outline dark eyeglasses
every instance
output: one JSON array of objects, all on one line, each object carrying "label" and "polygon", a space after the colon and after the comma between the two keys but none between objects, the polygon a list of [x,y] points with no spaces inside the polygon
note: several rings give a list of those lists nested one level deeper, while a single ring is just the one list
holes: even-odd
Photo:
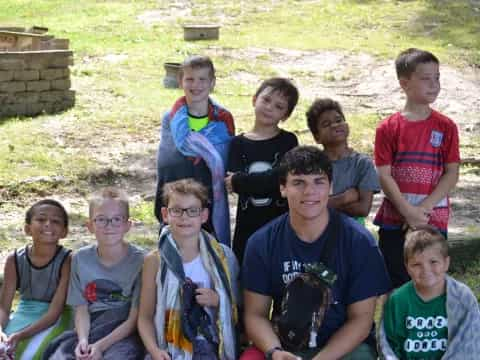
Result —
[{"label": "dark eyeglasses", "polygon": [[97,217],[93,220],[95,224],[99,227],[107,227],[110,222],[112,226],[113,227],[117,227],[124,223],[126,219],[126,217],[122,216],[115,216],[111,218],[109,218],[102,216],[98,216],[100,217]]},{"label": "dark eyeglasses", "polygon": [[201,207],[180,208],[173,207],[175,208],[169,208],[167,209],[170,216],[175,217],[181,217],[185,212],[189,218],[190,216],[191,218],[200,216],[202,209]]}]

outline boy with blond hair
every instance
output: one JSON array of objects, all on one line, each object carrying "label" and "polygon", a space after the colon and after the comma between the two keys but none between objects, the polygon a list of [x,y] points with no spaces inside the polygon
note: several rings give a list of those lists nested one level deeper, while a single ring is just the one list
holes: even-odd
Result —
[{"label": "boy with blond hair", "polygon": [[235,330],[237,319],[238,285],[237,280],[239,268],[232,250],[226,246],[217,242],[212,235],[201,229],[202,224],[206,221],[209,215],[207,205],[208,198],[206,187],[190,178],[165,184],[163,191],[163,201],[165,205],[161,210],[164,221],[168,224],[162,228],[157,251],[153,251],[146,256],[143,270],[138,325],[139,331],[149,355],[148,359],[159,360],[178,360],[203,359],[236,360]]},{"label": "boy with blond hair", "polygon": [[89,360],[106,359],[143,359],[143,347],[139,338],[135,335],[140,287],[140,277],[144,254],[140,248],[126,242],[124,237],[131,227],[128,198],[124,192],[118,189],[110,187],[94,193],[89,203],[89,219],[87,225],[89,231],[96,237],[97,244],[85,246],[76,252],[73,257],[67,303],[73,307],[75,312],[75,330],[64,333],[49,346],[43,359],[59,359],[72,358]]},{"label": "boy with blond hair", "polygon": [[230,228],[228,203],[224,183],[225,171],[229,145],[234,132],[233,118],[229,111],[213,101],[210,97],[215,85],[215,68],[210,58],[205,56],[190,56],[183,62],[179,76],[179,83],[185,94],[177,100],[170,111],[163,116],[160,142],[157,158],[157,188],[155,204],[155,214],[158,220],[163,224],[161,209],[164,205],[162,199],[162,190],[165,183],[187,178],[193,178],[206,186],[209,192],[209,207],[212,220],[207,222],[206,229],[215,234],[219,241],[230,246]]},{"label": "boy with blond hair", "polygon": [[376,131],[375,144],[375,161],[380,181],[385,196],[373,222],[379,226],[379,243],[394,287],[398,287],[409,280],[402,256],[406,229],[428,224],[435,226],[446,236],[450,209],[448,195],[457,182],[460,162],[458,132],[457,127],[453,121],[430,107],[440,93],[440,80],[439,61],[433,54],[427,51],[411,48],[400,53],[395,62],[399,83],[407,98],[403,110],[394,114],[381,122]]},{"label": "boy with blond hair", "polygon": [[480,314],[476,297],[466,285],[446,275],[450,262],[447,241],[441,233],[433,227],[423,226],[407,234],[404,249],[404,256],[406,268],[412,280],[394,291],[385,304],[380,339],[381,356],[388,359],[477,359],[480,348]]}]

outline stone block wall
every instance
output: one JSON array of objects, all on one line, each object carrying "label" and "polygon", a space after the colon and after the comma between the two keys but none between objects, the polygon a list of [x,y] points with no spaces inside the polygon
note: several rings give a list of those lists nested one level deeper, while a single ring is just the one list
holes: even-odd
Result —
[{"label": "stone block wall", "polygon": [[44,50],[42,51],[0,52],[0,118],[15,116],[33,116],[42,113],[55,113],[63,111],[74,106],[75,100],[75,92],[70,90],[71,84],[69,66],[73,65],[73,52],[69,50]]}]

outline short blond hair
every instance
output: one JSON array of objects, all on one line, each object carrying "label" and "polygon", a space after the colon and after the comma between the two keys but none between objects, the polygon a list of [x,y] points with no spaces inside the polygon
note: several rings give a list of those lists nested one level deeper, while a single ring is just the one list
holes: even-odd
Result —
[{"label": "short blond hair", "polygon": [[433,227],[428,225],[427,225],[416,228],[415,230],[409,230],[406,235],[404,246],[404,262],[408,264],[408,260],[416,254],[423,252],[427,248],[437,245],[439,245],[441,254],[445,258],[449,257],[448,250],[448,243],[446,239],[440,231]]},{"label": "short blond hair", "polygon": [[94,209],[102,205],[105,200],[115,200],[119,202],[120,206],[124,208],[127,219],[129,216],[129,203],[128,196],[125,191],[115,187],[106,187],[94,192],[89,199],[89,217],[91,218],[93,215]]},{"label": "short blond hair", "polygon": [[193,55],[186,58],[183,62],[180,67],[180,71],[178,73],[178,77],[181,81],[183,78],[184,70],[188,68],[191,69],[196,69],[205,68],[209,70],[210,79],[215,79],[215,68],[213,63],[210,57],[201,55]]},{"label": "short blond hair", "polygon": [[208,190],[204,185],[197,181],[191,178],[183,179],[171,182],[165,184],[163,188],[163,199],[164,206],[168,207],[169,202],[173,194],[188,195],[192,195],[200,200],[202,208],[207,208],[209,204],[208,194]]}]

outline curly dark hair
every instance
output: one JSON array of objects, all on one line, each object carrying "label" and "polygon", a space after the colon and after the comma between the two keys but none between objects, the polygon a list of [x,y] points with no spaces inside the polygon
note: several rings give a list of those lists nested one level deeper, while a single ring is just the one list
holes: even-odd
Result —
[{"label": "curly dark hair", "polygon": [[59,209],[62,215],[64,227],[68,227],[68,226],[69,221],[67,212],[64,207],[61,203],[55,200],[51,199],[43,199],[39,201],[38,201],[31,206],[26,212],[25,217],[25,223],[27,224],[31,224],[31,222],[37,208],[44,205],[48,205],[56,207]]},{"label": "curly dark hair", "polygon": [[317,122],[322,113],[327,111],[334,110],[338,112],[343,118],[345,120],[344,114],[340,104],[338,102],[328,98],[322,98],[320,99],[316,99],[309,108],[306,113],[307,120],[307,124],[312,134],[314,135],[318,133],[318,126]]},{"label": "curly dark hair", "polygon": [[286,153],[281,160],[278,170],[280,184],[285,185],[288,174],[300,175],[321,174],[326,174],[330,183],[332,182],[332,167],[331,162],[326,154],[317,147],[313,146],[297,146]]}]

